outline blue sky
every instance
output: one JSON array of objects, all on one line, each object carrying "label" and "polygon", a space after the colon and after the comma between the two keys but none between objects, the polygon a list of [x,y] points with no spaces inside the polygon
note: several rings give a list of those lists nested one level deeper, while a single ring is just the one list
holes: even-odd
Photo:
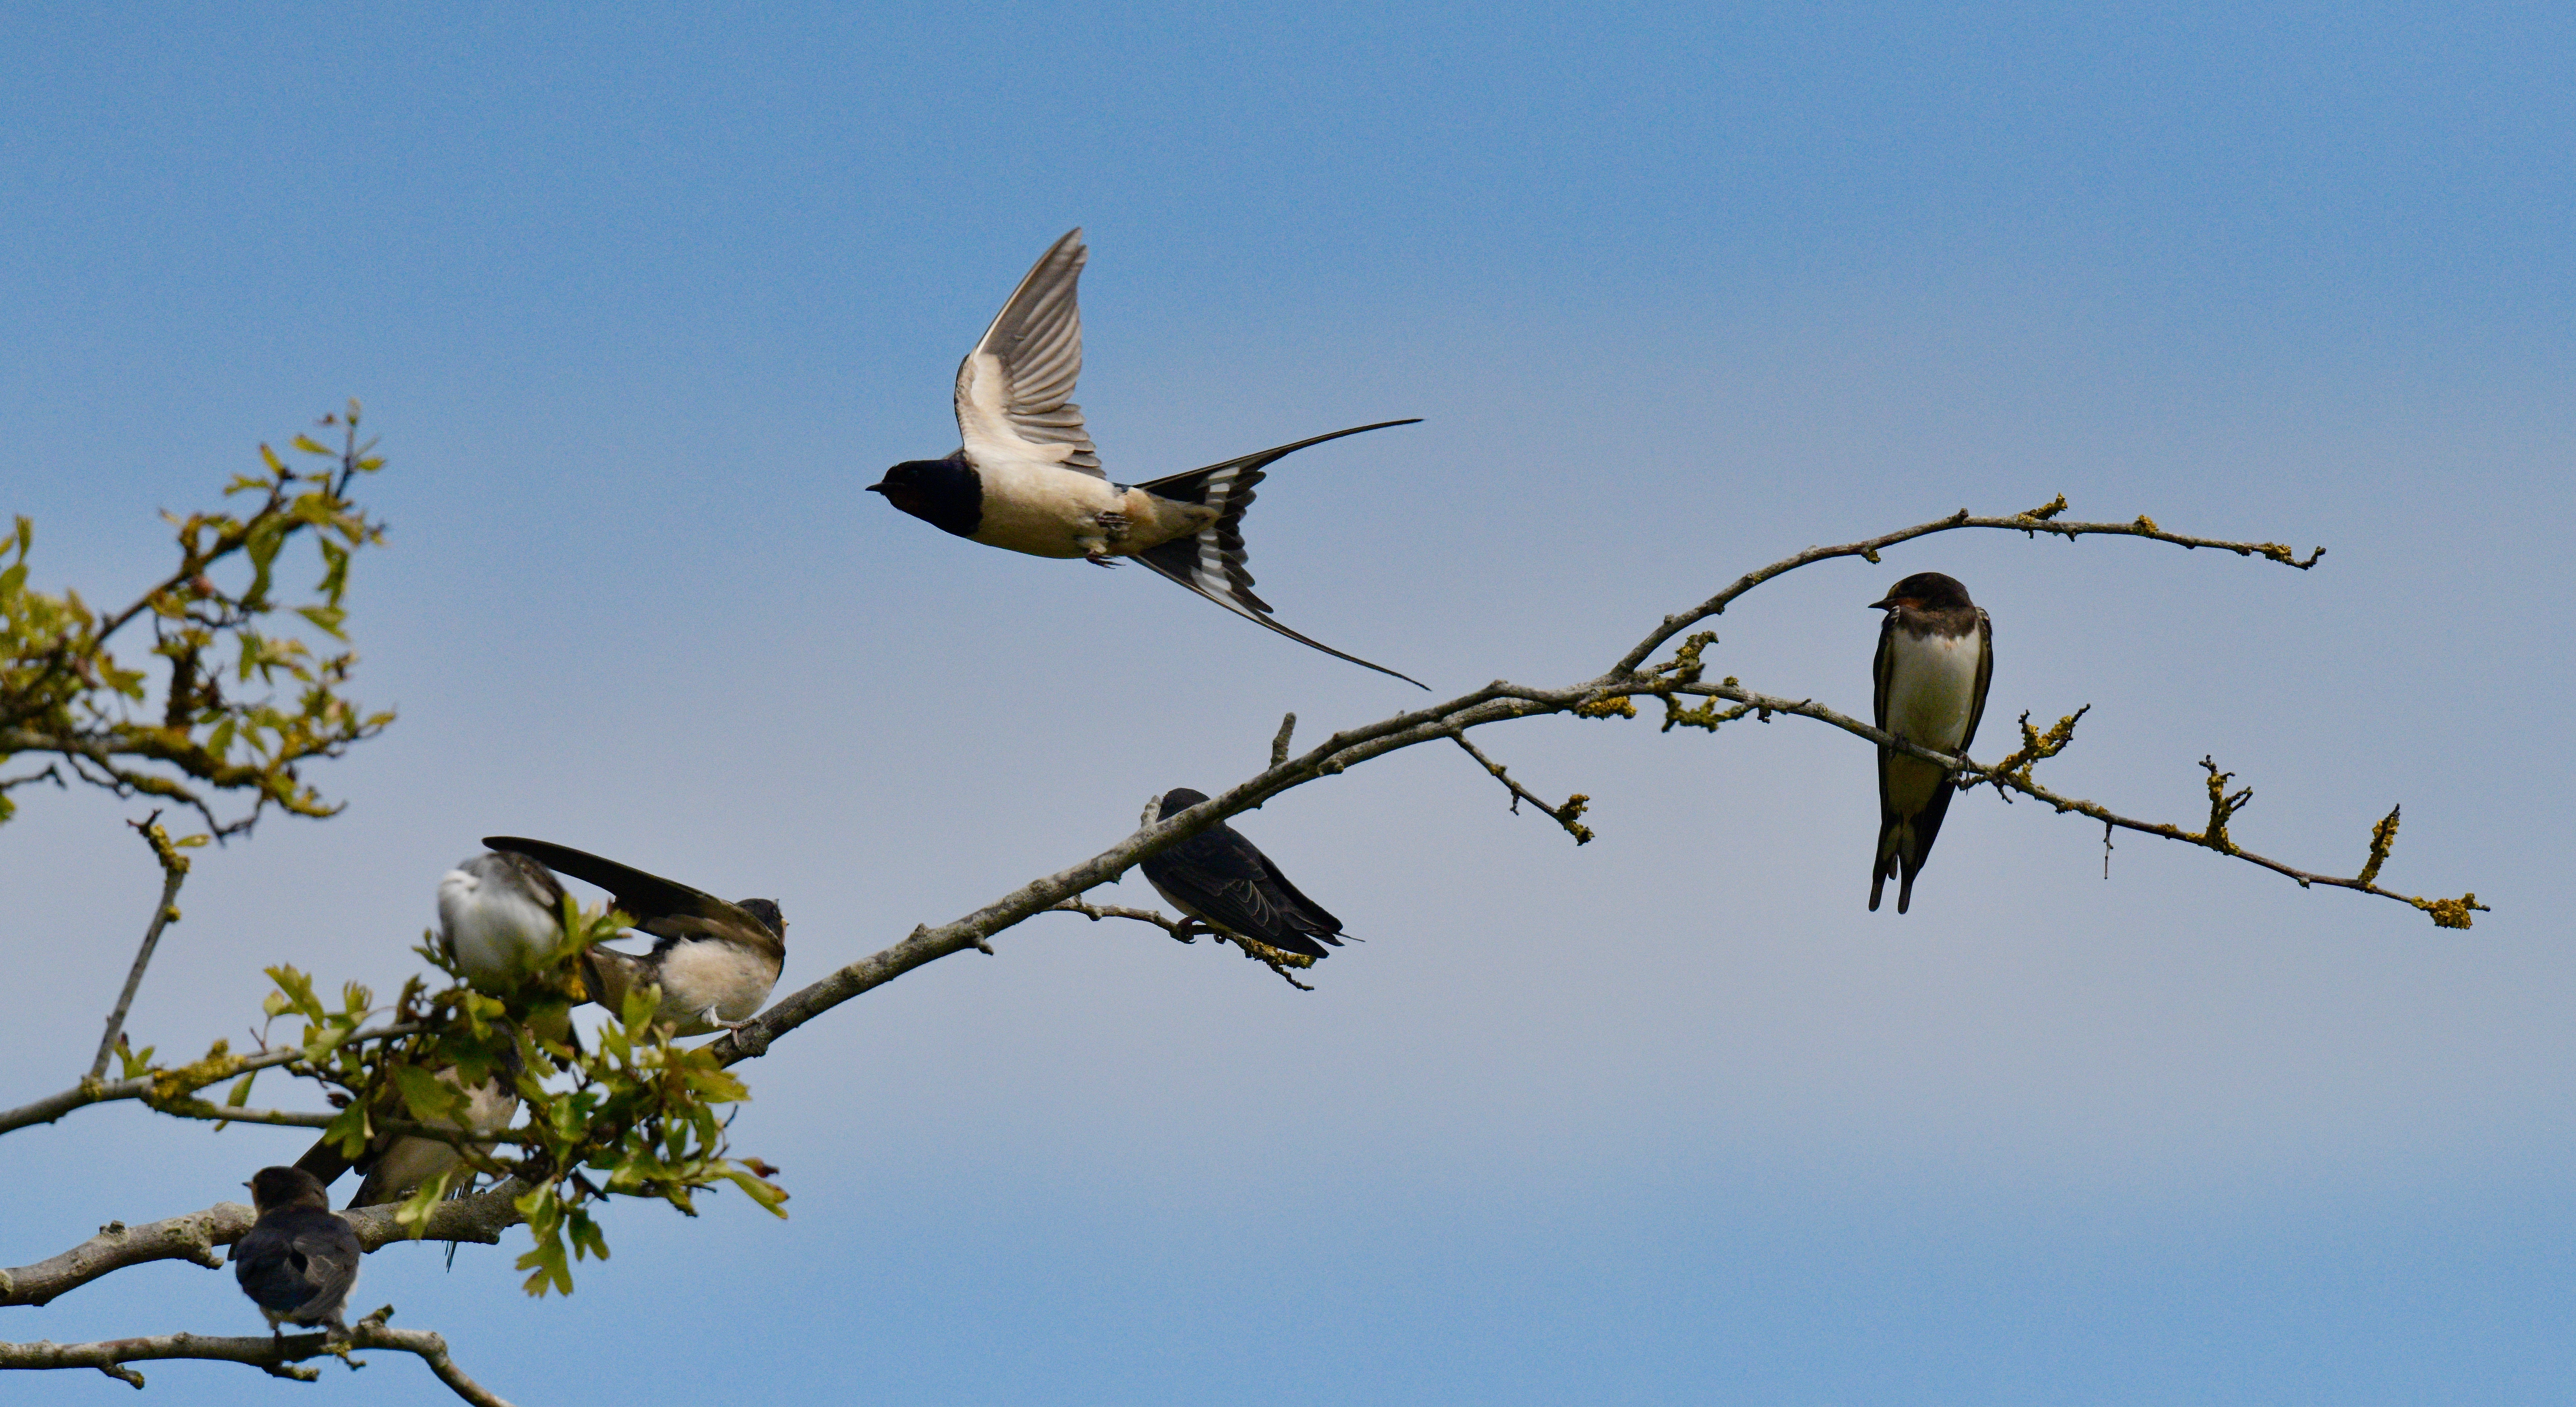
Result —
[{"label": "blue sky", "polygon": [[[325,825],[280,819],[201,863],[134,1020],[165,1051],[240,1033],[274,961],[394,987],[444,869],[492,831],[543,835],[787,908],[795,984],[1115,841],[1147,793],[1250,772],[1287,708],[1312,735],[1413,704],[1413,690],[1271,638],[1157,580],[974,549],[859,492],[886,463],[945,451],[954,360],[1049,239],[1087,227],[1085,408],[1112,474],[1135,481],[1351,423],[1428,418],[1283,463],[1251,518],[1252,569],[1285,622],[1449,691],[1589,677],[1668,611],[1805,544],[2068,494],[2080,514],[2332,548],[2311,574],[2129,543],[1943,539],[1794,576],[1728,613],[1713,661],[1757,687],[1864,709],[1877,593],[1906,570],[1959,575],[1997,621],[1989,755],[2015,716],[2095,707],[2055,780],[2132,813],[2196,821],[2204,752],[2257,788],[2238,838],[2285,860],[2349,872],[2390,803],[2407,808],[2389,883],[2493,903],[2470,934],[2170,846],[2122,842],[1984,794],[1958,805],[1907,917],[1862,910],[1875,806],[1866,748],[1792,720],[1705,736],[1552,719],[1485,739],[1536,789],[1594,795],[1595,845],[1518,816],[1465,758],[1424,749],[1287,796],[1242,824],[1361,936],[1301,995],[1225,951],[1051,917],[850,1004],[756,1063],[736,1142],[786,1168],[793,1219],[624,1207],[570,1301],[525,1302],[502,1250],[376,1255],[357,1298],[449,1334],[469,1370],[515,1401],[864,1389],[881,1402],[2555,1403],[2568,1395],[2575,969],[2553,893],[2572,822],[2561,528],[2571,517],[2576,19],[2538,6],[1385,7],[275,8],[185,16],[22,5],[0,19],[1,487],[39,526],[36,583],[121,598],[162,562],[158,509],[196,506],[254,451],[357,394],[393,462],[371,491],[394,530],[353,591],[362,698],[402,710],[390,734],[316,778],[350,810]],[[152,898],[149,864],[102,800],[40,794],[0,836],[18,1017],[0,1029],[6,1103],[76,1075]],[[119,1108],[0,1139],[0,1264],[46,1256],[97,1225],[201,1207],[302,1146],[293,1133],[175,1129]],[[163,1264],[0,1323],[16,1340],[256,1327],[226,1277]],[[237,1367],[154,1368],[157,1401],[264,1402],[286,1389]],[[347,1401],[438,1401],[418,1365],[392,1360],[319,1389]],[[121,1401],[119,1383],[0,1380],[0,1401]]]}]

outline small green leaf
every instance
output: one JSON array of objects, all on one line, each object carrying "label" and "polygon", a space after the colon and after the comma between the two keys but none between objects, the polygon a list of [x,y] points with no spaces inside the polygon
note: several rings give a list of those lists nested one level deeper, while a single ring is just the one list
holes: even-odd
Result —
[{"label": "small green leaf", "polygon": [[737,1165],[728,1164],[724,1176],[733,1182],[765,1210],[782,1219],[788,1217],[782,1206],[790,1194],[785,1190]]},{"label": "small green leaf", "polygon": [[354,1160],[362,1156],[371,1135],[364,1102],[354,1102],[340,1113],[325,1130],[322,1136],[323,1141],[333,1144],[344,1156]]},{"label": "small green leaf", "polygon": [[602,1230],[586,1210],[574,1210],[569,1219],[572,1245],[576,1258],[586,1257],[604,1262],[610,1258],[609,1249]]},{"label": "small green leaf", "polygon": [[401,1064],[391,1071],[396,1087],[414,1118],[423,1123],[461,1124],[465,1115],[466,1101],[463,1091],[456,1085],[418,1066]]},{"label": "small green leaf", "polygon": [[427,1219],[437,1203],[445,1198],[457,1171],[452,1168],[425,1183],[403,1202],[395,1214],[397,1223],[408,1228],[412,1239],[420,1239],[425,1232]]}]

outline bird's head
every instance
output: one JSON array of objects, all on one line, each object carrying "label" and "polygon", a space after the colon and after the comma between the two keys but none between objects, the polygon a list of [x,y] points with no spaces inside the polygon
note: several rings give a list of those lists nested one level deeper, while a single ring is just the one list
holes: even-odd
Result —
[{"label": "bird's head", "polygon": [[1871,609],[1891,609],[1901,607],[1917,609],[1950,609],[1974,607],[1965,585],[1951,577],[1936,571],[1912,574],[1896,583],[1881,600],[1871,603]]},{"label": "bird's head", "polygon": [[250,1189],[255,1210],[262,1215],[284,1208],[303,1207],[323,1211],[330,1211],[327,1190],[311,1172],[293,1166],[271,1166],[258,1171],[244,1186]]},{"label": "bird's head", "polygon": [[938,460],[910,461],[894,465],[866,491],[879,493],[900,510],[958,535],[971,535],[980,523],[982,502],[981,477],[960,455]]},{"label": "bird's head", "polygon": [[736,900],[736,906],[749,914],[764,925],[783,942],[787,924],[779,905],[773,900],[758,898]]},{"label": "bird's head", "polygon": [[1158,813],[1152,818],[1157,822],[1167,819],[1209,799],[1206,794],[1189,788],[1176,788],[1160,797]]}]

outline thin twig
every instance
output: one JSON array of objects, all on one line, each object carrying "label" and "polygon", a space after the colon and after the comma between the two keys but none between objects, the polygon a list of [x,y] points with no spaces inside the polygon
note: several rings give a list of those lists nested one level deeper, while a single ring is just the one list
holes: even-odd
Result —
[{"label": "thin twig", "polygon": [[2062,494],[2052,504],[2007,517],[1974,517],[1964,509],[1948,517],[1849,543],[1809,549],[1749,573],[1689,611],[1667,617],[1612,668],[1612,676],[1633,673],[1663,642],[1699,621],[1723,612],[1728,604],[1767,581],[1793,570],[1823,561],[1856,556],[1876,564],[1880,550],[1916,538],[1960,529],[1990,529],[2054,535],[2070,540],[2087,535],[2133,536],[2194,549],[2205,547],[2245,556],[2260,556],[2303,571],[2313,567],[2326,550],[2319,546],[2303,560],[2284,544],[2201,538],[2167,532],[2144,515],[2128,523],[2054,521],[2067,505]]},{"label": "thin twig", "polygon": [[[2290,878],[2303,888],[2318,885],[2348,889],[2404,903],[2430,915],[2438,927],[2468,928],[2470,913],[2491,911],[2470,893],[2459,899],[2429,899],[2383,888],[2371,878],[2334,876],[2307,871],[2244,849],[2227,836],[2224,821],[2243,805],[2246,792],[2226,793],[2223,785],[2232,774],[2219,772],[2209,759],[2202,759],[2212,795],[2212,823],[2199,833],[2173,825],[2130,818],[2086,799],[2065,796],[2031,779],[2029,765],[2013,766],[2020,752],[1994,765],[1979,764],[1963,755],[1948,755],[1891,735],[1812,700],[1793,700],[1764,694],[1730,683],[1669,686],[1672,692],[1705,695],[1748,704],[1759,711],[1811,718],[1887,747],[1950,767],[1960,775],[1962,790],[1985,783],[2042,801],[2061,813],[2075,812],[2113,827],[2208,848]],[[2374,855],[2384,860],[2378,832],[2374,832]],[[2381,822],[2391,836],[2394,826]]]},{"label": "thin twig", "polygon": [[1184,944],[1194,943],[1197,936],[1205,933],[1221,943],[1232,943],[1240,948],[1245,956],[1264,963],[1292,987],[1309,992],[1315,988],[1296,979],[1288,968],[1311,968],[1316,960],[1310,955],[1291,953],[1223,928],[1192,919],[1173,919],[1155,910],[1123,906],[1093,905],[1076,896],[1052,906],[1050,910],[1080,913],[1096,922],[1107,917],[1155,924]]},{"label": "thin twig", "polygon": [[1512,779],[1503,765],[1496,762],[1475,746],[1461,733],[1452,733],[1451,738],[1509,791],[1513,799],[1510,810],[1517,815],[1519,804],[1525,800],[1555,821],[1573,837],[1578,846],[1588,843],[1594,836],[1594,832],[1578,820],[1591,800],[1586,794],[1575,793],[1561,806],[1553,806]]},{"label": "thin twig", "polygon": [[120,996],[107,1019],[105,1031],[88,1074],[88,1081],[103,1081],[123,1025],[166,925],[180,918],[174,902],[190,869],[190,862],[178,852],[164,828],[157,825],[158,809],[140,822],[130,822],[151,848],[164,876],[160,896]]}]

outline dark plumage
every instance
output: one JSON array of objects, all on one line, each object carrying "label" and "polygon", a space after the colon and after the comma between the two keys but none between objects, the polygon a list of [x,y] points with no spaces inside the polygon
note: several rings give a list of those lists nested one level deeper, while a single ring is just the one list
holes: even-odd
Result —
[{"label": "dark plumage", "polygon": [[[1186,916],[1223,930],[1256,940],[1283,951],[1319,958],[1327,956],[1326,945],[1340,946],[1341,922],[1293,886],[1266,855],[1230,826],[1222,822],[1138,865],[1151,885]],[[1153,809],[1153,820],[1164,820],[1208,799],[1204,793],[1182,787],[1166,793]]]},{"label": "dark plumage", "polygon": [[346,1298],[355,1285],[363,1249],[349,1222],[331,1212],[324,1184],[300,1168],[270,1167],[259,1170],[248,1184],[258,1216],[252,1228],[232,1245],[230,1256],[240,1288],[259,1306],[275,1334],[285,1322],[304,1326],[327,1325],[336,1338],[348,1333],[342,1315]]},{"label": "dark plumage", "polygon": [[[1939,573],[1918,573],[1902,579],[1872,608],[1886,611],[1874,664],[1874,720],[1881,730],[1937,752],[1962,755],[1972,742],[1980,723],[1992,672],[1991,622],[1956,579]],[[1948,768],[1881,745],[1878,762],[1882,822],[1874,852],[1869,909],[1878,910],[1886,878],[1901,877],[1897,912],[1906,913],[1914,880],[1927,859],[1955,789]]]},{"label": "dark plumage", "polygon": [[627,993],[653,984],[662,988],[657,1018],[685,1035],[704,1034],[744,1022],[764,1004],[783,967],[785,920],[776,902],[764,898],[727,902],[704,892],[570,847],[526,838],[499,836],[483,840],[492,849],[526,855],[558,872],[608,890],[616,909],[628,915],[637,929],[657,939],[650,953],[638,956],[595,945],[584,956],[582,972],[591,997],[612,1012],[621,1010]]}]

